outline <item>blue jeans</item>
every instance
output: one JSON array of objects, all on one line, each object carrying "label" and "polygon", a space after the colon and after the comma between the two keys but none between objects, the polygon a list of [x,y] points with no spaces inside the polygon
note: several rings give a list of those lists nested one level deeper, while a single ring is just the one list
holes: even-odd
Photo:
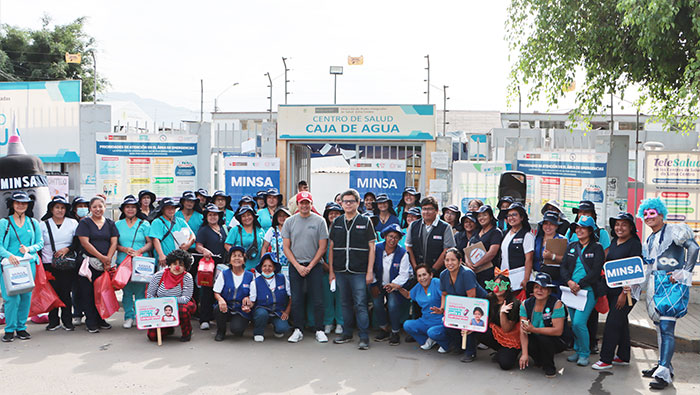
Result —
[{"label": "blue jeans", "polygon": [[302,330],[304,329],[305,316],[304,312],[305,308],[304,297],[305,289],[308,300],[313,307],[314,315],[313,325],[315,331],[323,330],[324,305],[323,304],[323,269],[321,264],[316,264],[305,277],[301,276],[293,265],[290,265],[289,272],[289,277],[292,303],[291,308],[291,317],[295,328]]},{"label": "blue jeans", "polygon": [[147,285],[147,283],[133,282],[129,281],[123,289],[122,302],[124,310],[124,319],[136,319],[135,306],[135,301],[137,300],[144,299]]},{"label": "blue jeans", "polygon": [[344,325],[343,327],[345,336],[352,336],[355,324],[357,323],[360,339],[368,341],[369,337],[368,333],[369,323],[366,277],[366,273],[359,273],[337,272],[336,279],[337,292],[340,292]]},{"label": "blue jeans", "polygon": [[376,318],[376,324],[381,328],[385,328],[387,325],[387,309],[392,332],[399,332],[401,328],[401,317],[403,304],[407,300],[396,291],[388,293],[382,289],[377,297],[373,298],[374,313]]},{"label": "blue jeans", "polygon": [[265,328],[270,321],[276,334],[283,334],[289,331],[290,327],[287,320],[283,320],[279,317],[271,313],[263,308],[259,307],[255,309],[253,314],[254,328],[253,335],[264,335]]},{"label": "blue jeans", "polygon": [[580,311],[572,308],[568,308],[569,313],[572,325],[572,330],[574,334],[574,351],[581,357],[589,358],[590,354],[590,338],[587,323],[588,319],[596,304],[596,300],[591,288],[587,288],[587,301],[584,310]]},{"label": "blue jeans", "polygon": [[414,320],[406,320],[403,325],[403,327],[407,334],[408,334],[414,338],[418,344],[423,345],[427,341],[428,337],[428,331],[431,327],[436,326],[441,324],[433,320],[429,320],[422,317]]},{"label": "blue jeans", "polygon": [[[448,350],[452,347],[461,346],[461,331],[456,329],[446,328],[441,324],[429,328],[427,332],[428,337],[436,341],[443,349]],[[467,341],[465,354],[472,356],[476,356],[476,347],[475,334],[473,333],[467,336]]]}]

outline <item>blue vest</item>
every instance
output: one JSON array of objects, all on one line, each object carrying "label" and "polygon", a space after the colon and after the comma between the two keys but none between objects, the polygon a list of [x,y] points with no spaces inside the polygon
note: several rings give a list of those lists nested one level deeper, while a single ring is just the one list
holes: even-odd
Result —
[{"label": "blue vest", "polygon": [[[242,311],[242,300],[245,298],[250,296],[250,284],[254,278],[253,273],[249,271],[244,271],[243,278],[241,284],[236,288],[234,284],[233,274],[231,269],[227,269],[222,272],[224,281],[224,285],[220,294],[226,301],[229,307],[229,311],[233,313],[237,313],[246,318],[250,319],[250,314]],[[218,304],[214,304],[214,308],[217,308]]]},{"label": "blue vest", "polygon": [[271,292],[265,279],[262,275],[256,278],[256,292],[257,294],[256,307],[261,307],[281,317],[282,312],[286,309],[288,302],[288,298],[284,274],[278,273],[274,276],[276,284],[274,292]]},{"label": "blue vest", "polygon": [[[385,242],[376,243],[375,252],[374,272],[377,284],[380,286],[382,285],[383,271],[383,256],[385,249]],[[400,263],[406,252],[405,249],[397,245],[393,255],[392,264],[390,268],[390,282],[394,280],[398,276],[400,269]]]}]

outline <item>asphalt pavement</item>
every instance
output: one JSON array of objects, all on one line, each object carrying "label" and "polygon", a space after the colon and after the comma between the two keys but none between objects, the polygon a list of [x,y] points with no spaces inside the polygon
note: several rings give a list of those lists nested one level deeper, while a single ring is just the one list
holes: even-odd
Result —
[{"label": "asphalt pavement", "polygon": [[[306,332],[302,342],[294,345],[268,335],[264,343],[253,343],[250,328],[240,340],[229,335],[224,342],[214,342],[214,331],[200,331],[195,320],[192,342],[179,343],[179,330],[160,347],[148,341],[144,331],[122,329],[120,318],[109,320],[115,328],[95,334],[88,334],[82,325],[74,332],[62,331],[46,332],[43,325],[29,324],[32,340],[0,344],[0,387],[5,394],[68,393],[198,394],[239,393],[298,394],[434,394],[438,393],[471,394],[625,394],[648,393],[648,380],[641,377],[640,371],[656,362],[656,350],[634,347],[632,365],[600,373],[565,361],[566,353],[557,356],[558,378],[546,379],[540,369],[531,367],[523,371],[502,371],[490,359],[490,350],[479,350],[477,360],[469,364],[459,362],[459,355],[439,355],[436,350],[422,351],[413,343],[396,346],[373,341],[368,351],[358,351],[356,342],[341,345],[316,343],[312,332]],[[663,394],[700,394],[700,353],[677,353],[674,358],[676,381]]]}]

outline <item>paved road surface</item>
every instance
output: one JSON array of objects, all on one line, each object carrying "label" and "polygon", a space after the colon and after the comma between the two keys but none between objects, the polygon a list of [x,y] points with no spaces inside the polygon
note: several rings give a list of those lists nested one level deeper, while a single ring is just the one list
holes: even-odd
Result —
[{"label": "paved road surface", "polygon": [[[434,394],[438,393],[471,394],[625,394],[648,393],[648,379],[642,379],[639,370],[654,364],[655,350],[633,348],[633,364],[628,367],[616,367],[612,373],[601,373],[566,362],[565,355],[558,355],[557,363],[561,375],[554,379],[546,379],[539,369],[503,372],[489,359],[489,351],[479,351],[478,360],[470,364],[460,363],[458,355],[439,355],[435,349],[428,352],[417,349],[414,343],[392,347],[385,343],[372,343],[370,351],[358,351],[355,344],[318,344],[309,332],[300,344],[288,344],[285,339],[276,339],[269,335],[263,344],[254,343],[248,331],[245,338],[234,340],[230,337],[223,343],[213,342],[214,332],[195,329],[191,343],[180,343],[176,337],[166,340],[162,348],[147,341],[145,334],[135,329],[123,330],[120,320],[110,320],[115,328],[96,334],[88,334],[82,326],[74,332],[59,331],[47,333],[42,326],[31,324],[28,330],[34,335],[32,340],[0,344],[0,371],[2,394],[69,393],[90,394],[94,393],[197,394],[227,393],[318,394],[378,393],[389,394]],[[665,394],[700,394],[700,354],[676,354],[675,361],[677,382]]]}]

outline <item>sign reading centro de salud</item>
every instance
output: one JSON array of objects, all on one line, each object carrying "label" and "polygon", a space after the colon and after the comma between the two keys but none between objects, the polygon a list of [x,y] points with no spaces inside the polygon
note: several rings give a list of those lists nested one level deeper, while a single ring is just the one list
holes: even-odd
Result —
[{"label": "sign reading centro de salud", "polygon": [[284,105],[280,105],[278,116],[278,139],[343,139],[366,140],[435,140],[435,105]]}]

